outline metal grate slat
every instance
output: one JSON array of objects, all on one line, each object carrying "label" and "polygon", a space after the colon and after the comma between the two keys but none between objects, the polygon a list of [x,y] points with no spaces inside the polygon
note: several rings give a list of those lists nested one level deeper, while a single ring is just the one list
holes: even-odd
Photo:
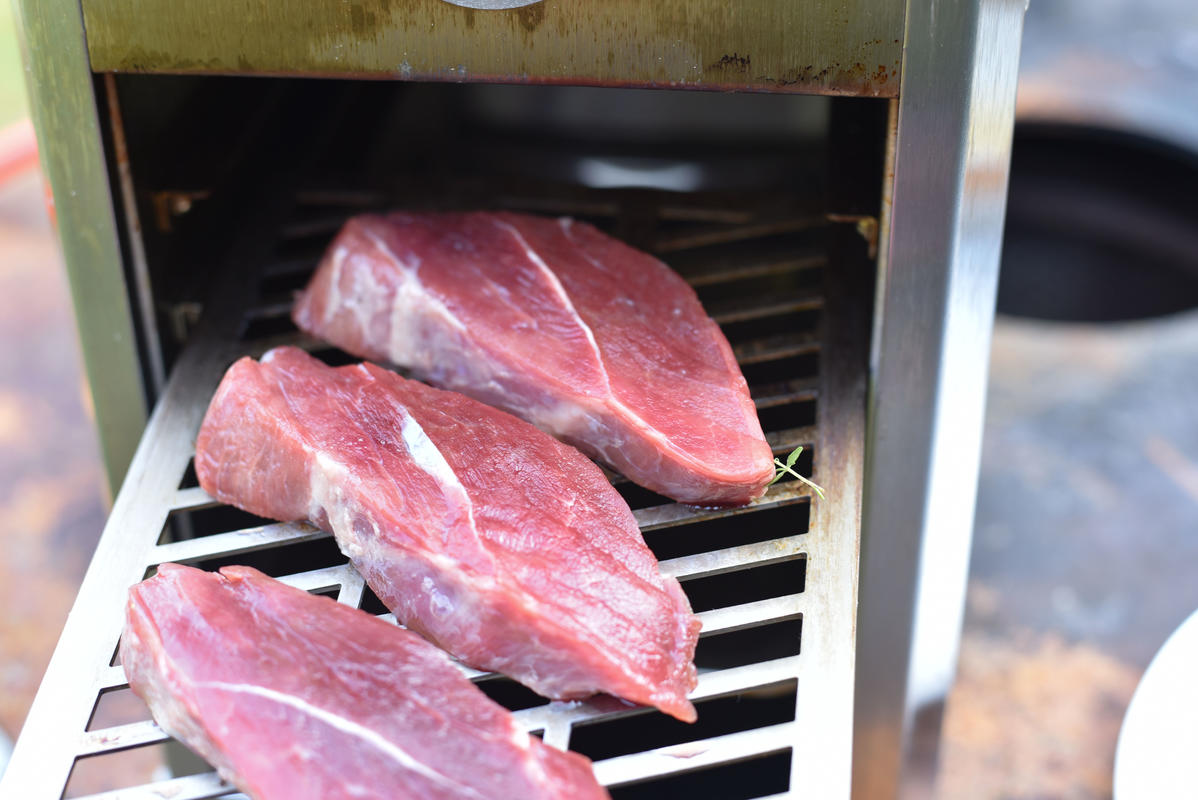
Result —
[{"label": "metal grate slat", "polygon": [[153,551],[151,563],[156,564],[169,562],[188,563],[207,558],[240,554],[284,544],[292,544],[329,537],[328,533],[305,523],[275,523],[193,539],[186,539],[159,545]]},{"label": "metal grate slat", "polygon": [[236,790],[232,785],[224,781],[214,772],[200,774],[160,781],[140,786],[89,795],[78,800],[165,800],[209,800],[213,798],[223,797]]},{"label": "metal grate slat", "polygon": [[806,553],[804,534],[754,544],[734,547],[659,562],[661,571],[682,581],[720,574],[735,570],[747,569],[793,559]]},{"label": "metal grate slat", "polygon": [[[779,684],[797,676],[800,662],[798,655],[701,674],[696,688],[689,696],[694,702],[737,694],[753,689]],[[588,701],[579,703],[553,703],[513,712],[517,719],[529,730],[539,730],[555,722],[565,722],[571,725],[594,724],[632,715],[654,713],[642,708],[623,704],[617,709],[612,708],[612,702]]]},{"label": "metal grate slat", "polygon": [[794,403],[814,400],[818,395],[818,380],[812,377],[795,379],[759,387],[754,394],[754,403],[758,410]]},{"label": "metal grate slat", "polygon": [[635,510],[634,515],[642,531],[647,531],[751,513],[755,511],[790,503],[810,496],[810,489],[804,484],[795,482],[779,483],[770,488],[765,495],[745,506],[710,509],[675,503]]},{"label": "metal grate slat", "polygon": [[115,727],[86,732],[81,740],[77,753],[82,757],[108,752],[114,752],[140,746],[166,741],[169,737],[153,720],[148,720]]},{"label": "metal grate slat", "polygon": [[322,592],[334,589],[338,589],[347,582],[360,580],[355,569],[347,563],[340,566],[322,568],[296,574],[280,576],[276,579],[293,587],[303,589],[308,592]]},{"label": "metal grate slat", "polygon": [[701,636],[731,632],[755,626],[781,621],[800,618],[806,606],[804,594],[799,593],[712,610],[697,614],[702,624]]},{"label": "metal grate slat", "polygon": [[172,510],[194,510],[218,505],[219,503],[200,487],[190,487],[178,491],[170,505]]},{"label": "metal grate slat", "polygon": [[679,272],[692,286],[703,287],[747,279],[779,275],[826,266],[826,259],[821,253],[816,255],[755,260],[746,261],[733,259],[711,262],[687,268],[679,268]]},{"label": "metal grate slat", "polygon": [[766,431],[765,435],[767,441],[776,455],[789,452],[798,446],[811,447],[815,443],[819,432],[815,426],[801,426],[775,431]]},{"label": "metal grate slat", "polygon": [[774,294],[730,301],[709,304],[707,309],[711,317],[721,325],[773,317],[797,311],[819,309],[823,304],[822,293],[814,289],[800,289],[781,297]]},{"label": "metal grate slat", "polygon": [[97,693],[106,690],[124,688],[128,686],[128,683],[123,668],[119,666],[110,666],[103,668],[96,682]]},{"label": "metal grate slat", "polygon": [[608,786],[618,786],[643,780],[647,778],[693,771],[711,766],[787,750],[793,737],[794,722],[765,727],[643,752],[597,762],[594,766],[596,777]]},{"label": "metal grate slat", "polygon": [[818,334],[813,331],[799,331],[773,335],[740,343],[733,346],[734,353],[741,367],[815,352],[821,348]]}]

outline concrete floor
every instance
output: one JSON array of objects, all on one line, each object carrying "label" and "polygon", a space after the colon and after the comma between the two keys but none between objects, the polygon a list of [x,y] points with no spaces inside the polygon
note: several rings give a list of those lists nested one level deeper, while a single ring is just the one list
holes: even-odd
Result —
[{"label": "concrete floor", "polygon": [[[1114,743],[1126,704],[1153,651],[1198,603],[1198,407],[1198,314],[1171,319],[1108,327],[1063,326],[1001,320],[996,331],[968,610],[958,682],[948,707],[940,791],[942,798],[1100,798],[1110,796]],[[13,735],[21,724],[105,518],[105,501],[63,273],[43,208],[40,182],[32,176],[0,188],[0,380],[0,517],[7,521],[0,574],[0,726]],[[81,775],[80,792],[105,789],[105,775]],[[154,764],[134,759],[129,768],[146,774]]]},{"label": "concrete floor", "polygon": [[1110,796],[1115,743],[1124,712],[1141,673],[1164,640],[1198,605],[1198,342],[1198,313],[1131,324],[1085,327],[1000,319],[995,335],[966,624],[958,680],[948,706],[941,787],[943,798],[1100,798]]},{"label": "concrete floor", "polygon": [[0,187],[0,359],[0,519],[4,519],[4,557],[0,562],[0,721],[0,727],[14,734],[22,721],[86,567],[107,511],[94,429],[88,415],[86,389],[60,255],[45,215],[40,179],[31,173]]}]

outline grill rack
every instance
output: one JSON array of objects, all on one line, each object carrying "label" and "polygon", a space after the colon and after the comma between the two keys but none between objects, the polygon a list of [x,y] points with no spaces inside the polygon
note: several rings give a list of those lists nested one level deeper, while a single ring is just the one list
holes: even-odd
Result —
[{"label": "grill rack", "polygon": [[[657,220],[685,220],[650,244],[702,293],[710,314],[728,331],[741,367],[762,374],[749,380],[758,409],[785,421],[788,409],[805,408],[812,421],[767,426],[767,438],[778,455],[804,444],[814,453],[812,478],[829,489],[828,499],[813,502],[804,483],[780,482],[747,508],[708,510],[668,502],[613,476],[645,534],[667,537],[666,550],[678,549],[677,540],[703,524],[728,519],[749,533],[747,542],[662,558],[662,570],[680,579],[689,596],[702,579],[739,574],[753,581],[763,568],[787,564],[797,567],[790,590],[753,600],[701,609],[702,641],[782,622],[801,622],[786,655],[704,670],[692,695],[704,720],[704,701],[764,694],[793,707],[787,719],[694,740],[675,734],[669,744],[595,760],[596,776],[608,787],[656,787],[681,775],[779,754],[790,756],[781,794],[767,789],[768,796],[847,796],[850,754],[867,324],[860,323],[863,298],[854,296],[843,270],[829,265],[823,219],[806,217],[763,218],[742,212],[678,211],[676,199],[650,208]],[[177,362],[144,435],[22,736],[24,750],[38,753],[38,769],[18,785],[26,797],[61,797],[76,761],[165,742],[169,737],[150,719],[88,731],[102,695],[128,688],[122,668],[114,662],[127,588],[165,561],[199,564],[217,559],[249,558],[332,537],[306,524],[267,522],[191,537],[190,514],[219,506],[201,488],[185,485],[199,422],[224,368],[239,356],[290,343],[316,351],[325,346],[288,327],[289,298],[261,288],[303,280],[317,262],[315,253],[269,259],[260,270],[230,269],[220,305],[212,304]],[[576,731],[591,733],[631,715],[663,717],[660,713],[600,699],[582,703],[546,703],[515,709],[519,722],[557,748],[576,745]],[[342,563],[276,574],[282,581],[359,608],[370,601],[370,592],[352,566]],[[210,771],[92,795],[92,800],[220,797],[236,791]],[[280,228],[276,248],[305,238],[323,243],[350,211],[321,192],[307,202],[299,196],[296,217]],[[805,530],[752,532],[769,509],[809,508]],[[643,197],[632,207],[604,204],[599,214],[647,213]],[[497,678],[466,670],[484,689]],[[734,335],[737,325],[758,333]],[[370,196],[353,201],[368,208]]]}]

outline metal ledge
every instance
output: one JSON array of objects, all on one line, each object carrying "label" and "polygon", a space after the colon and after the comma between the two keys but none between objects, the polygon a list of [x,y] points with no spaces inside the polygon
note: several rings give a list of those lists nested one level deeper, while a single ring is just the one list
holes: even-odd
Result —
[{"label": "metal ledge", "polygon": [[771,0],[625,0],[597,3],[538,2],[520,9],[474,10],[438,0],[407,0],[403,3],[355,4],[277,0],[249,3],[232,0],[180,3],[169,0],[82,0],[92,64],[94,71],[383,77],[417,80],[691,87],[893,97],[897,94],[904,8],[901,3],[873,3],[861,0],[782,3]]}]

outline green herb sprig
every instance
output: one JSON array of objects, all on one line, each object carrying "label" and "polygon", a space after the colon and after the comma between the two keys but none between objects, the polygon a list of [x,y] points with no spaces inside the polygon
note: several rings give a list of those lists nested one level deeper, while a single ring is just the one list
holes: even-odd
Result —
[{"label": "green herb sprig", "polygon": [[800,446],[792,451],[784,462],[777,458],[774,459],[776,473],[769,485],[777,483],[785,474],[789,474],[811,487],[814,492],[822,499],[826,499],[823,488],[799,473],[793,468],[804,448]]}]

